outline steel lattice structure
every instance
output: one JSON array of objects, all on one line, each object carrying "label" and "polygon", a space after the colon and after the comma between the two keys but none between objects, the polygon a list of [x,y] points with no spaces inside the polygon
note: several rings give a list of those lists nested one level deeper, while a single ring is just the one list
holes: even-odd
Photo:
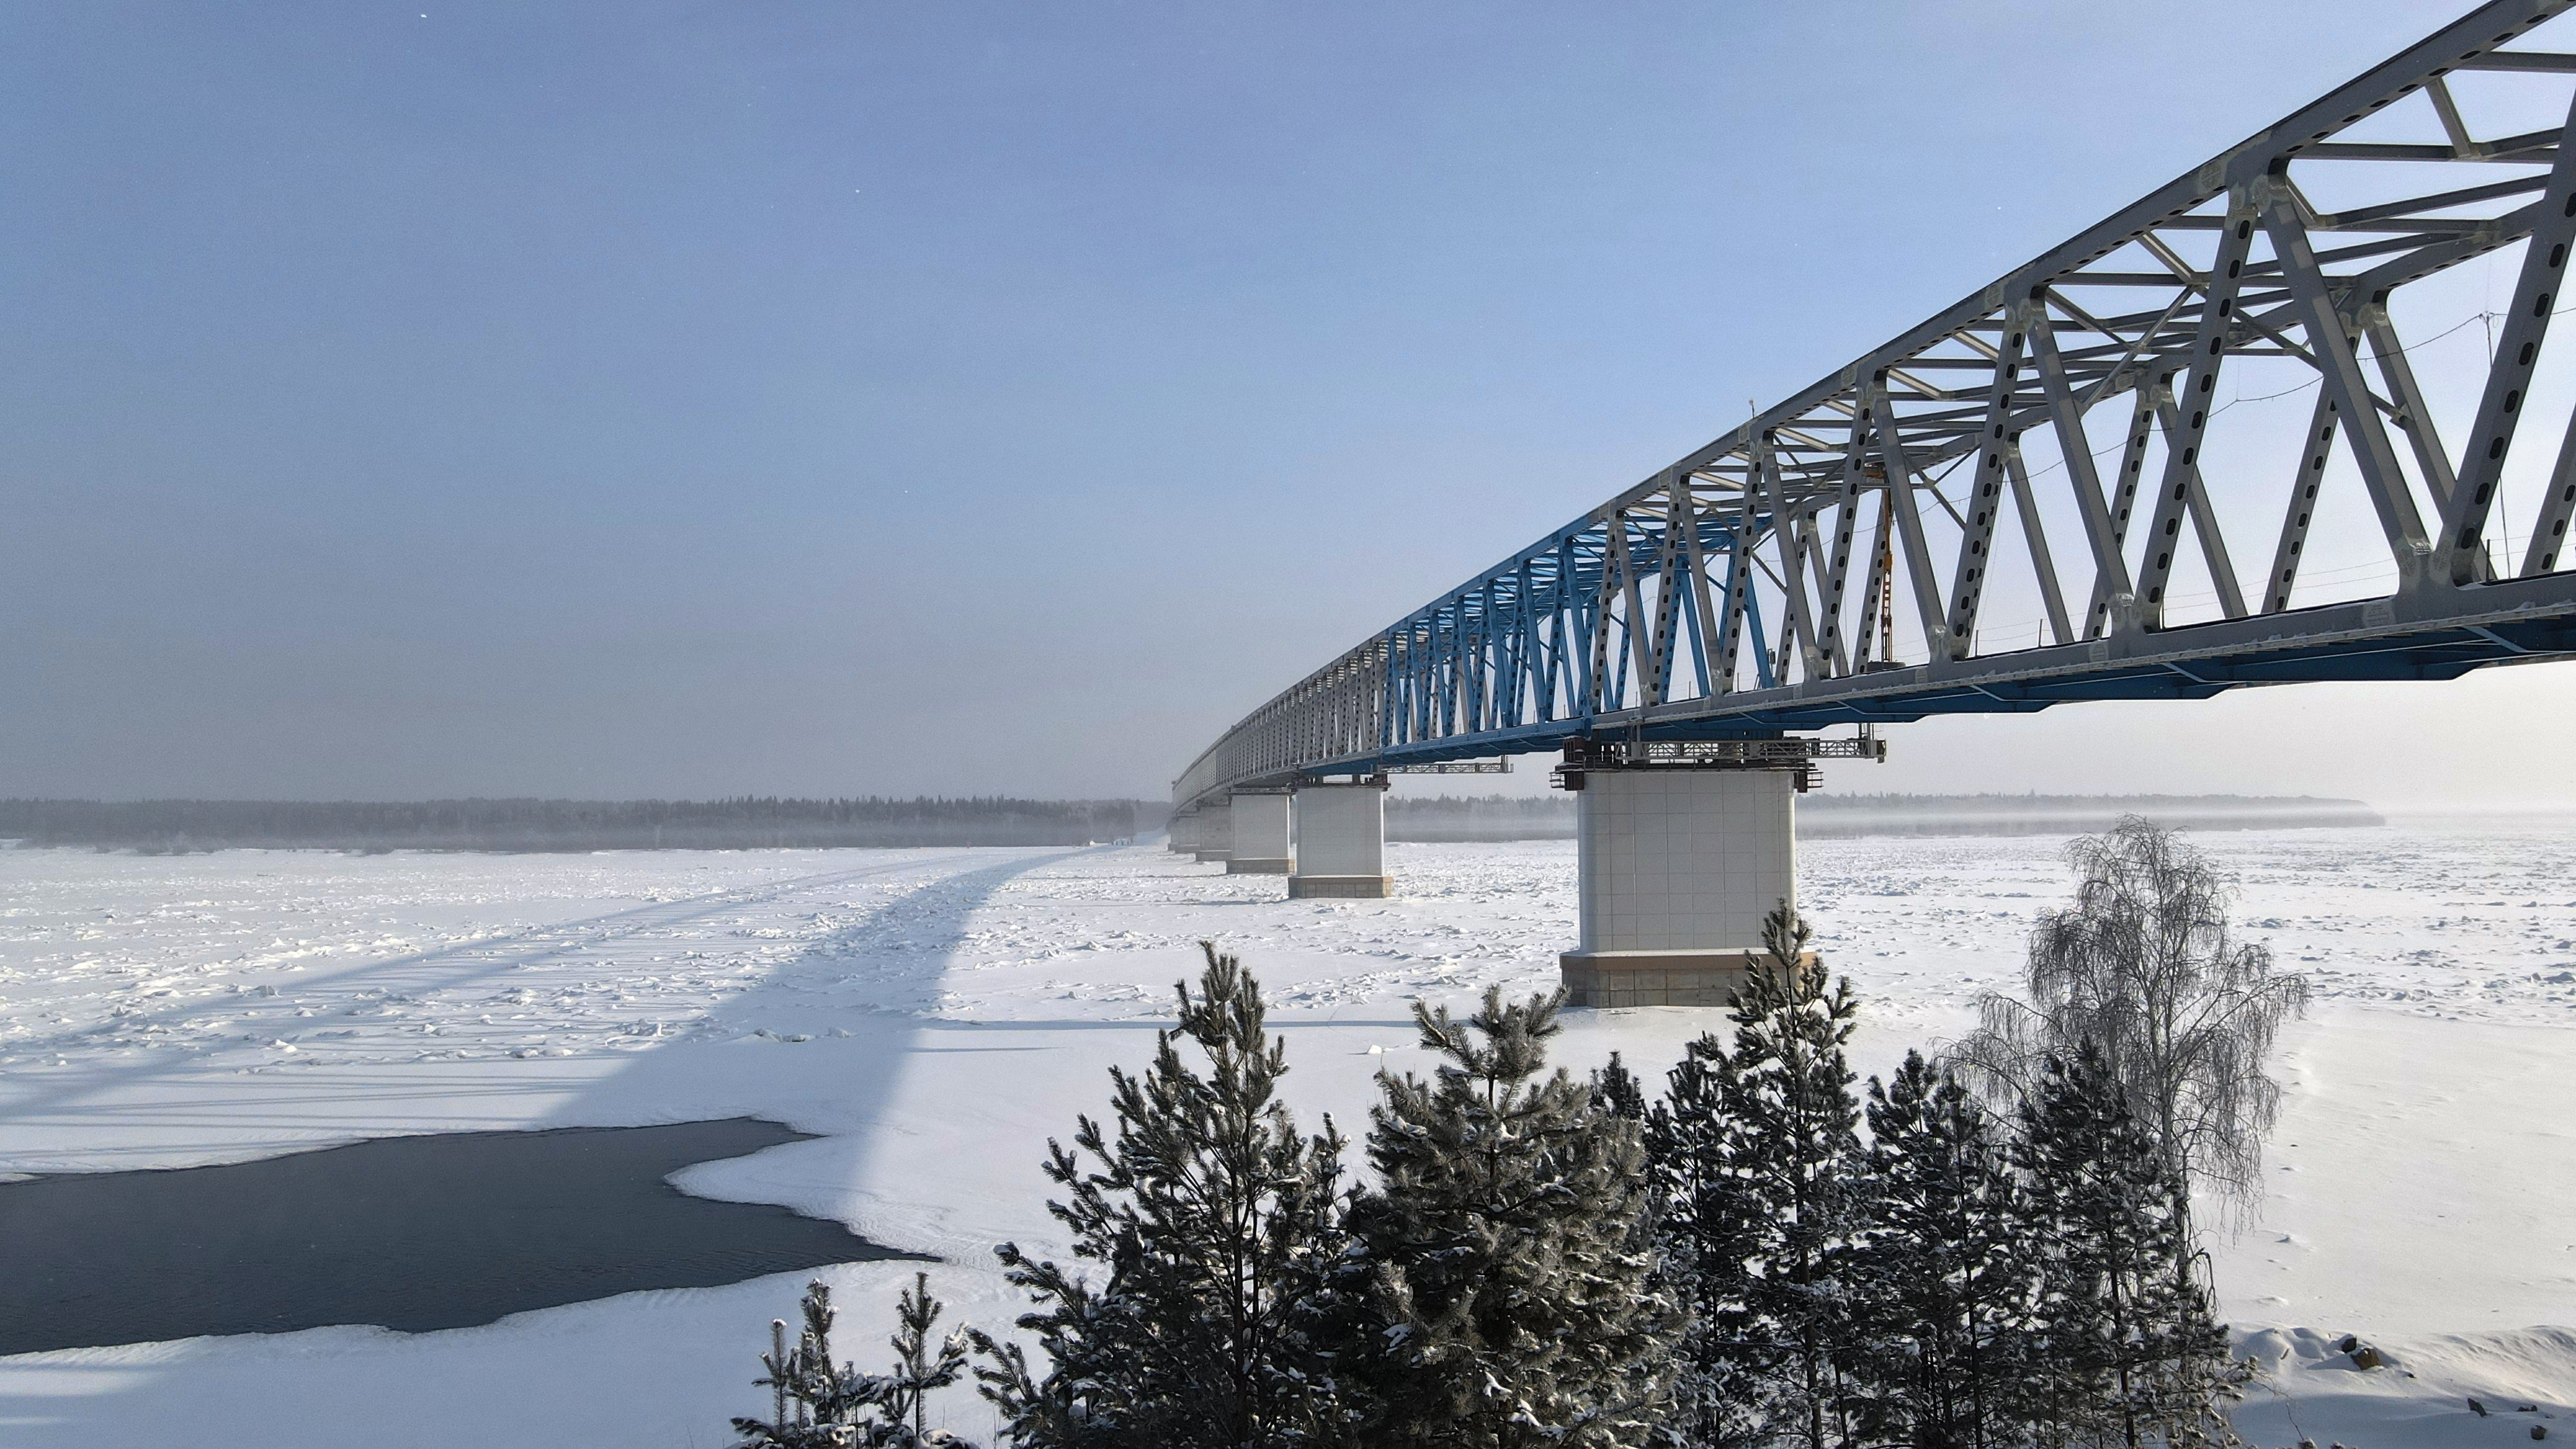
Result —
[{"label": "steel lattice structure", "polygon": [[[2576,493],[2576,343],[2556,372],[2544,352],[2576,228],[2576,56],[2512,45],[2576,0],[2496,0],[1710,443],[1387,628],[1254,711],[1193,762],[1174,788],[1181,806],[1242,785],[1556,747],[1568,737],[1719,738],[2106,699],[2194,697],[2261,682],[2451,677],[2487,664],[2576,654],[2576,575],[2558,568]],[[2479,259],[2511,299],[2477,314],[2492,356],[2419,372],[2412,354],[2438,341],[2408,299]],[[2363,565],[2301,573],[2334,518],[2365,544]],[[2219,421],[2233,406],[2302,394],[2306,427]],[[2002,596],[2033,616],[2026,633],[1997,626],[1987,606]],[[2249,396],[2263,378],[2297,385]]]}]

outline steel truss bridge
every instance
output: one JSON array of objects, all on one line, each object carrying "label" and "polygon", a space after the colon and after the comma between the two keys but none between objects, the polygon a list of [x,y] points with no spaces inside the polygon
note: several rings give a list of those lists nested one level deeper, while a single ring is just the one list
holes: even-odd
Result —
[{"label": "steel truss bridge", "polygon": [[2576,342],[2547,353],[2576,224],[2576,55],[2541,48],[2574,0],[2495,0],[1771,408],[1408,615],[1260,706],[1194,761],[1174,787],[1183,808],[1242,787],[1556,748],[1570,739],[1713,740],[2114,699],[2199,698],[2241,686],[2327,680],[2448,679],[2480,666],[2576,655],[2576,574],[2559,569],[2576,492]]}]

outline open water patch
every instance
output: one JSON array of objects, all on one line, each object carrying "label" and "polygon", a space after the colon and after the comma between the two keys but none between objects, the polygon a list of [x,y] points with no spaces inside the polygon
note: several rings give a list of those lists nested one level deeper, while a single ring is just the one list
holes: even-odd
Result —
[{"label": "open water patch", "polygon": [[808,1135],[762,1119],[736,1118],[656,1126],[443,1134],[388,1138],[242,1163],[180,1169],[45,1175],[0,1186],[0,1355],[212,1335],[285,1332],[332,1325],[377,1325],[410,1333],[488,1324],[510,1314],[648,1289],[721,1286],[768,1274],[847,1262],[912,1257],[788,1208],[691,1197],[667,1181],[680,1168],[808,1139]]}]

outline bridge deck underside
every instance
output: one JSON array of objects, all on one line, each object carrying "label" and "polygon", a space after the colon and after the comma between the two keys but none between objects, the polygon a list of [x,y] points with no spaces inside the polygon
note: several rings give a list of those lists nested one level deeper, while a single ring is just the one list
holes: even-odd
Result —
[{"label": "bridge deck underside", "polygon": [[1852,725],[1912,722],[1940,715],[2030,713],[2065,703],[2206,698],[2241,687],[2298,683],[2446,680],[2493,665],[2576,659],[2576,605],[2561,610],[2482,614],[2472,622],[2377,630],[2312,643],[2280,638],[2250,643],[2216,641],[2192,649],[2191,629],[2162,637],[2177,648],[2139,659],[2067,660],[2065,650],[2032,651],[2024,661],[1992,660],[1972,678],[1941,678],[1942,671],[1919,667],[1863,677],[1879,686],[1827,694],[1801,689],[1761,691],[1666,709],[1557,720],[1393,745],[1281,773],[1280,778],[1371,773],[1384,767],[1552,751],[1570,736],[1598,735],[1673,740],[1755,737]]}]

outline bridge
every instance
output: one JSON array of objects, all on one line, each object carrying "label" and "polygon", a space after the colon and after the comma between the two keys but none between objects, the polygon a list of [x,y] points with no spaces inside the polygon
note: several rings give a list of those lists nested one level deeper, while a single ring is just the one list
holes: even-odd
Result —
[{"label": "bridge", "polygon": [[2449,679],[2475,668],[2576,656],[2576,574],[2560,567],[2576,493],[2576,342],[2546,350],[2576,232],[2576,67],[2576,23],[2552,25],[2576,0],[2494,0],[1674,462],[1388,626],[1264,703],[1193,760],[1174,785],[1173,847],[1245,872],[1287,873],[1292,895],[1384,895],[1382,796],[1388,774],[1562,751],[1559,781],[1580,795],[1581,938],[1562,966],[1575,1002],[1596,1005],[1719,1002],[1750,958],[1764,911],[1794,893],[1793,801],[1823,758],[1884,758],[1881,726],[1956,713],[2024,713],[2071,701],[2200,698],[2231,689],[2309,681]]}]

